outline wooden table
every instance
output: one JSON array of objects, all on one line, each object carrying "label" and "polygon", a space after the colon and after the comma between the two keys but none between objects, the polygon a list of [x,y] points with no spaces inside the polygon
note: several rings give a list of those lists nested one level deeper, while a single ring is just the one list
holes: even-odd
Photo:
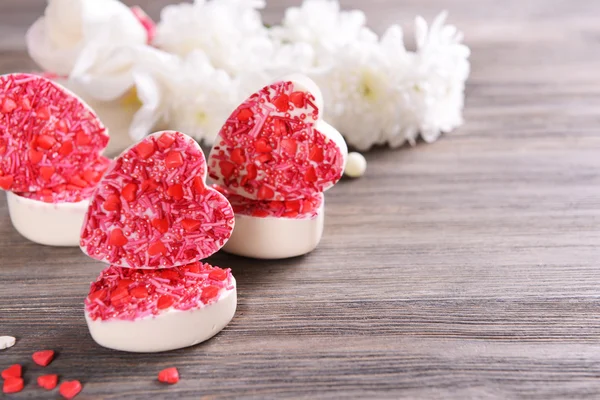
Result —
[{"label": "wooden table", "polygon": [[[395,150],[382,149],[368,152],[369,169],[365,178],[341,183],[328,193],[325,237],[317,250],[306,257],[268,263],[218,254],[213,262],[232,268],[239,283],[238,315],[222,333],[203,345],[159,355],[125,354],[100,348],[89,338],[81,305],[91,282],[102,267],[75,248],[47,248],[26,241],[11,228],[4,197],[0,201],[0,334],[19,337],[13,349],[0,352],[0,369],[17,362],[26,364],[27,389],[13,398],[50,398],[35,385],[35,378],[42,372],[29,361],[32,351],[47,348],[58,350],[59,356],[47,370],[84,383],[81,399],[214,398],[518,398],[600,398],[600,43],[600,2],[564,0],[461,0],[351,1],[342,2],[347,7],[365,7],[371,24],[378,32],[396,20],[411,28],[413,16],[420,12],[430,19],[441,9],[450,7],[450,20],[462,29],[473,52],[464,127],[433,144]],[[43,0],[8,0],[0,4],[0,73],[33,68],[25,53],[23,35],[28,25],[43,12]],[[177,365],[183,378],[177,386],[165,387],[154,380],[158,370]],[[277,22],[289,1],[270,1],[266,21]],[[151,1],[147,8],[156,17],[162,1]]]}]

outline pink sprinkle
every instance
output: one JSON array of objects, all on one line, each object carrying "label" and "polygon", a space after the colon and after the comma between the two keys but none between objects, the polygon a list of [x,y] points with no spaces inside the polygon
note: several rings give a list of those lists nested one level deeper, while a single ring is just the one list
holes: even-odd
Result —
[{"label": "pink sprinkle", "polygon": [[[91,283],[89,294],[85,301],[86,310],[93,320],[107,320],[111,319],[134,320],[150,315],[156,315],[165,310],[160,307],[159,299],[164,295],[172,296],[175,301],[168,307],[178,310],[187,310],[199,308],[216,301],[226,293],[234,288],[230,269],[223,269],[206,264],[198,263],[193,263],[185,266],[163,270],[138,270],[111,266],[103,271],[95,282]],[[122,290],[124,286],[126,292],[124,297],[122,291],[119,296],[112,296],[117,289]],[[119,283],[125,279],[132,282],[119,288]]]}]

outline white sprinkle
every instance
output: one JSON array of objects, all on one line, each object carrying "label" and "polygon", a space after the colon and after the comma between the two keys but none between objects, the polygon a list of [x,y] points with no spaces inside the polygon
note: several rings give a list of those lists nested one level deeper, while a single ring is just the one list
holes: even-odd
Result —
[{"label": "white sprinkle", "polygon": [[0,336],[0,350],[5,349],[12,347],[15,343],[16,341],[15,337],[9,336]]},{"label": "white sprinkle", "polygon": [[367,167],[367,162],[363,155],[356,152],[352,152],[348,154],[347,161],[344,172],[345,175],[351,178],[358,178],[364,175]]}]

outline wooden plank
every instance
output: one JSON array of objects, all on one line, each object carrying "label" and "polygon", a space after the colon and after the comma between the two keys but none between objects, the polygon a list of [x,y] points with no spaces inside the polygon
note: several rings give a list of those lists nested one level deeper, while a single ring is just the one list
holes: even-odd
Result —
[{"label": "wooden plank", "polygon": [[[327,193],[326,233],[319,248],[308,256],[290,260],[262,262],[218,254],[210,262],[232,268],[239,284],[239,309],[234,321],[220,334],[206,344],[161,355],[137,355],[118,353],[97,347],[88,335],[81,305],[90,283],[102,267],[75,249],[48,248],[25,241],[11,227],[5,200],[0,197],[0,335],[11,334],[20,338],[14,348],[1,352],[0,369],[16,362],[27,363],[28,386],[19,398],[48,398],[33,382],[42,370],[28,361],[33,350],[56,348],[60,355],[46,370],[83,381],[85,398],[317,398],[600,398],[600,268],[600,85],[597,78],[600,65],[600,3],[581,0],[524,1],[460,0],[452,2],[449,19],[463,29],[474,56],[465,114],[467,125],[436,143],[398,150],[376,149],[368,153],[369,169],[364,179],[346,180]],[[0,72],[34,69],[23,48],[25,28],[43,12],[44,2],[37,0],[11,0],[0,3]],[[343,1],[344,7],[365,7],[371,26],[379,32],[396,20],[410,27],[413,16],[420,12],[430,19],[448,3],[439,0],[373,1]],[[183,378],[177,386],[165,387],[154,381],[157,371],[166,366],[178,366]],[[286,7],[295,1],[269,2],[265,20],[276,23]],[[164,1],[147,1],[150,14],[156,17]]]}]

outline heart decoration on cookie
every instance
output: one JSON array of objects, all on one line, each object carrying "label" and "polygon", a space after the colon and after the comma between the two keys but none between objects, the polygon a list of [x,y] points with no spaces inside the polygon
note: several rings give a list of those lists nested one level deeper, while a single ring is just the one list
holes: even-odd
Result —
[{"label": "heart decoration on cookie", "polygon": [[304,76],[290,76],[268,86],[253,94],[232,113],[222,128],[210,153],[208,163],[209,175],[219,185],[231,192],[252,200],[274,200],[278,201],[308,198],[333,186],[342,176],[347,154],[347,147],[340,133],[321,119],[323,101],[320,91],[314,82]]},{"label": "heart decoration on cookie", "polygon": [[91,257],[115,266],[144,269],[169,268],[185,265],[211,255],[220,249],[231,235],[234,224],[233,210],[224,196],[206,185],[206,162],[200,146],[191,138],[179,132],[166,131],[155,133],[123,152],[107,171],[91,201],[81,234],[81,249]]},{"label": "heart decoration on cookie", "polygon": [[82,166],[86,166],[96,161],[108,143],[109,137],[104,126],[89,106],[72,93],[44,77],[30,74],[17,73],[0,76],[0,189],[16,192],[33,192],[61,185],[69,184],[70,179],[80,171]]}]

